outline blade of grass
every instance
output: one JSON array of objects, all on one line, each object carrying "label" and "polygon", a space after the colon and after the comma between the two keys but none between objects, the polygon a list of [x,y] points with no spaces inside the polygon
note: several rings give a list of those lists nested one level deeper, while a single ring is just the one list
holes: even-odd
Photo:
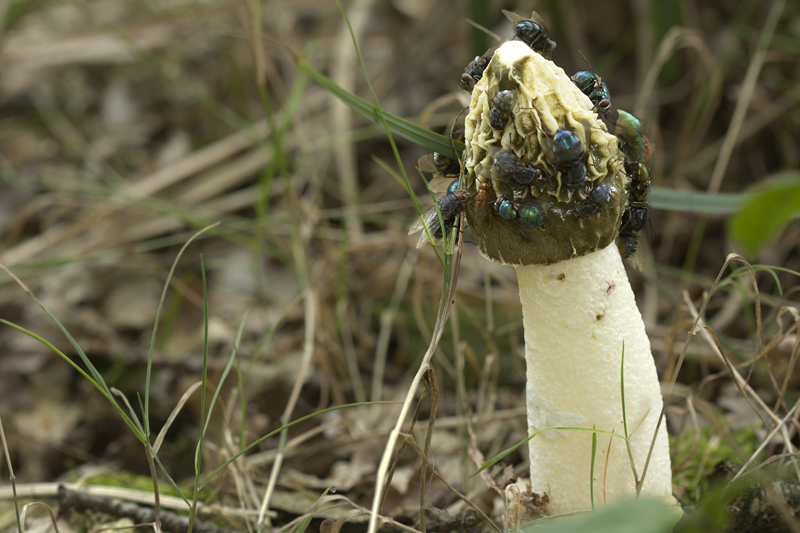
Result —
[{"label": "blade of grass", "polygon": [[165,466],[161,463],[160,459],[157,455],[153,455],[153,460],[157,463],[168,482],[173,489],[185,503],[187,505],[187,509],[191,507],[191,504],[189,500],[174,480],[169,474]]},{"label": "blade of grass", "polygon": [[[205,420],[205,393],[207,382],[209,321],[207,285],[206,274],[203,257],[201,253],[200,260],[202,285],[203,295],[204,329],[203,358],[203,366],[201,382],[202,384],[200,421]],[[202,451],[207,424],[205,421],[196,448],[194,465],[195,469],[194,483],[192,497],[192,501],[189,514],[188,533],[192,532],[196,512],[196,508],[198,497],[198,486],[201,469],[202,457]],[[217,387],[217,393],[221,387],[224,377],[222,377]],[[211,406],[209,409],[209,417],[211,412]]]},{"label": "blade of grass", "polygon": [[732,214],[739,210],[743,204],[751,198],[752,194],[726,193],[720,193],[712,194],[705,192],[678,190],[657,187],[653,187],[650,197],[652,208],[670,211],[710,214]]},{"label": "blade of grass", "polygon": [[633,456],[628,433],[626,408],[624,380],[624,367],[625,345],[623,339],[620,368],[620,385],[621,403],[623,420],[624,438],[631,468],[637,490],[637,498],[638,498],[640,487],[639,479]]},{"label": "blade of grass", "polygon": [[[189,507],[189,521],[188,532],[191,533],[196,512],[199,495],[202,485],[198,486],[202,454],[202,446],[206,431],[209,425],[214,406],[221,390],[224,382],[231,369],[238,352],[239,345],[247,315],[246,313],[241,322],[230,358],[221,376],[216,388],[209,407],[208,413],[205,418],[196,450],[195,457],[195,469],[196,469],[194,486],[191,503],[186,499],[182,492],[167,473],[167,476],[171,484],[186,502]],[[204,372],[203,387],[204,392],[207,381],[206,375]],[[204,288],[204,299],[207,303],[207,293],[205,285]],[[205,406],[205,392],[200,395]],[[166,472],[156,456],[156,459],[166,475]],[[205,272],[203,267],[203,279],[205,284]],[[204,368],[207,372],[207,365],[204,361]],[[205,341],[207,344],[207,337]]]},{"label": "blade of grass", "polygon": [[155,533],[162,533],[161,516],[161,497],[158,482],[158,473],[156,467],[156,461],[157,457],[153,450],[148,439],[144,444],[146,457],[151,476],[153,487],[153,496],[154,500],[153,504],[154,514],[154,521],[153,528]]},{"label": "blade of grass", "polygon": [[[478,25],[488,28],[492,26],[492,22],[490,21],[489,10],[490,3],[483,0],[470,0],[470,18]],[[480,56],[484,54],[489,47],[486,32],[474,26],[471,30],[471,40],[472,56]]]},{"label": "blade of grass", "polygon": [[[377,123],[385,121],[389,130],[419,145],[442,154],[451,158],[458,158],[458,154],[464,149],[464,144],[433,132],[387,112],[359,97],[345,90],[336,84],[332,80],[316,70],[312,65],[303,59],[299,59],[297,65],[308,74],[311,79],[337,97],[360,114]],[[455,143],[456,150],[452,149]]]},{"label": "blade of grass", "polygon": [[[135,411],[128,400],[124,393],[115,387],[111,387],[110,392],[117,397],[118,397],[128,410],[130,417],[142,434],[143,436],[144,434],[143,428],[137,416]],[[141,401],[140,404],[140,413],[141,411]],[[137,395],[137,399],[141,399]]]},{"label": "blade of grass", "polygon": [[240,417],[239,440],[240,444],[246,441],[246,437],[247,405],[248,405],[247,399],[244,392],[244,379],[240,363],[240,359],[238,353],[235,362],[236,366],[237,382],[237,390],[240,402]]},{"label": "blade of grass", "polygon": [[[432,246],[441,265],[444,267],[445,264],[443,259],[439,253],[438,249],[433,243],[433,238],[426,224],[424,224],[423,214],[416,196],[408,181],[403,179],[399,174],[386,163],[378,157],[373,155],[372,159],[378,164],[397,181],[403,186],[405,187],[413,203],[419,218],[423,223],[423,231],[425,231]],[[432,192],[429,190],[431,196],[435,204],[435,199]],[[441,213],[439,213],[440,223],[441,221]]]},{"label": "blade of grass", "polygon": [[49,348],[67,362],[96,388],[112,405],[117,411],[140,442],[145,442],[144,434],[140,429],[125,413],[113,397],[111,392],[106,386],[105,388],[66,355],[48,341],[32,332],[16,324],[1,318],[0,322],[17,330],[25,334],[38,341]]},{"label": "blade of grass", "polygon": [[362,53],[349,20],[339,0],[336,1],[337,6],[347,26],[352,38],[354,46],[356,50],[362,70],[371,94],[375,103],[376,116],[379,123],[383,124],[396,161],[407,190],[411,192],[411,186],[407,176],[398,150],[393,138],[386,115],[380,105],[379,100],[370,80],[363,57]]},{"label": "blade of grass", "polygon": [[4,265],[0,263],[0,267],[13,279],[17,282],[20,286],[47,315],[54,322],[70,343],[90,372],[94,380],[95,385],[101,387],[107,397],[116,405],[116,401],[112,399],[109,388],[104,381],[101,375],[75,340],[59,320],[50,312],[48,308],[38,300],[22,281],[18,278]]},{"label": "blade of grass", "polygon": [[[305,532],[310,524],[314,514],[312,513],[303,519],[303,520],[298,526],[295,531],[295,533],[305,533]],[[331,490],[335,491],[335,487],[331,485],[327,487],[323,493],[320,496],[315,506],[319,503],[319,501],[327,495]]]},{"label": "blade of grass", "polygon": [[217,222],[209,225],[197,232],[185,243],[178,253],[167,276],[157,309],[149,348],[148,359],[146,370],[145,392],[143,417],[144,419],[144,430],[145,438],[149,440],[150,431],[149,420],[149,397],[153,355],[161,312],[165,300],[166,294],[178,263],[184,252],[192,242],[203,233],[221,224]]},{"label": "blade of grass", "polygon": [[[594,490],[594,476],[595,466],[597,447],[597,433],[593,431],[592,436],[592,445],[590,467],[590,481],[589,479],[591,505],[592,511],[595,511]],[[593,429],[597,429],[596,428],[593,424]]]},{"label": "blade of grass", "polygon": [[623,341],[620,368],[620,383],[621,405],[622,409],[623,421],[624,436],[626,440],[629,438],[627,426],[626,405],[625,401],[624,382],[624,362],[625,350],[624,339]]},{"label": "blade of grass", "polygon": [[593,428],[569,427],[550,427],[541,429],[536,431],[525,439],[515,444],[486,461],[479,469],[469,476],[468,480],[494,465],[517,449],[517,448],[533,439],[540,433],[551,430],[580,431],[606,435],[614,437],[620,437],[619,435],[606,431]]},{"label": "blade of grass", "polygon": [[228,361],[223,371],[211,400],[201,432],[201,439],[198,445],[195,458],[196,462],[200,462],[201,443],[210,424],[214,407],[218,398],[224,382],[229,374],[238,353],[240,342],[247,316],[246,312],[240,323],[236,338]]}]

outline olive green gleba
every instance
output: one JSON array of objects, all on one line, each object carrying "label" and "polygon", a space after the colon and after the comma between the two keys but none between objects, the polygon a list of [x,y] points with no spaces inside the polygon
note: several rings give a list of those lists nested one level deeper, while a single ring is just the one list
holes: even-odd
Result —
[{"label": "olive green gleba", "polygon": [[[496,51],[481,80],[474,86],[465,132],[467,152],[465,163],[466,181],[473,193],[479,194],[480,183],[489,183],[491,194],[485,194],[485,208],[466,209],[468,223],[478,238],[480,251],[490,259],[510,265],[544,265],[587,254],[609,245],[616,238],[624,206],[626,176],[623,155],[618,146],[618,140],[598,118],[591,102],[562,70],[520,41],[510,41]],[[591,193],[599,188],[607,193],[605,198],[597,198],[602,205],[589,216],[579,216],[596,204]],[[514,99],[512,113],[497,113],[503,106],[499,103]],[[530,216],[531,207],[539,212],[539,216]],[[498,209],[500,216],[491,216],[492,209]],[[513,210],[528,216],[514,217]],[[535,177],[526,184],[528,176],[535,173]],[[516,174],[524,174],[521,181]]]}]

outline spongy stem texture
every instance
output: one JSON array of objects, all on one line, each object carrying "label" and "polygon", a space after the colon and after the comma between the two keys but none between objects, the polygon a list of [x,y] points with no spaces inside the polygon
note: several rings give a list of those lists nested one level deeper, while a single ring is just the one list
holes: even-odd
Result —
[{"label": "spongy stem texture", "polygon": [[[621,377],[623,379],[627,426],[636,472],[641,477],[662,404],[659,381],[645,328],[616,245],[612,244],[604,249],[581,257],[547,266],[516,266],[524,318],[527,372],[528,434],[547,427],[571,427],[592,428],[624,436]],[[593,472],[590,474],[592,457],[592,432],[571,430],[547,430],[529,441],[532,491],[549,496],[548,511],[555,514],[591,510],[590,475],[593,479],[595,508],[636,494],[631,462],[623,439],[598,433]],[[676,503],[671,494],[671,471],[666,426],[661,424],[641,494]],[[624,370],[620,373],[624,342]]]}]

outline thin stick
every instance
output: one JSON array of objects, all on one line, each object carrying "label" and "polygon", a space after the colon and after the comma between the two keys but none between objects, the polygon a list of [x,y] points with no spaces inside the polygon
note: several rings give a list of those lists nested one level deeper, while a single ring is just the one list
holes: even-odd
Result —
[{"label": "thin stick", "polygon": [[471,19],[468,18],[464,20],[472,26],[482,31],[488,35],[494,38],[498,42],[503,40],[501,37],[485,27]]}]

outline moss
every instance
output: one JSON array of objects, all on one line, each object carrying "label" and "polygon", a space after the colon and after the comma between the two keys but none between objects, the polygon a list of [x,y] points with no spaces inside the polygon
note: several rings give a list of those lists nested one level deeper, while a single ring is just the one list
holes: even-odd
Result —
[{"label": "moss", "polygon": [[[715,465],[722,462],[741,461],[743,457],[724,439],[718,438],[719,430],[711,426],[702,427],[699,438],[690,430],[684,430],[679,436],[670,436],[670,446],[676,459],[675,463],[682,467],[673,475],[673,484],[683,490],[683,504],[697,503],[698,497],[708,492],[710,485],[708,477],[715,469]],[[730,435],[744,454],[748,456],[754,452],[760,443],[755,426],[730,431]]]}]

